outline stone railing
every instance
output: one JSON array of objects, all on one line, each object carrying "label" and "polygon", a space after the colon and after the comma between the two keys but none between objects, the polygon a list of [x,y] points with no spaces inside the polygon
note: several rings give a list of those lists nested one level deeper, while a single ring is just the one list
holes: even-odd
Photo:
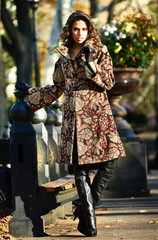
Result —
[{"label": "stone railing", "polygon": [[[43,236],[44,230],[44,222],[42,217],[54,209],[67,204],[77,197],[76,191],[72,183],[72,189],[63,188],[63,181],[65,187],[65,182],[74,182],[74,180],[69,179],[68,172],[68,166],[56,164],[55,161],[58,151],[58,144],[60,140],[60,134],[62,115],[60,110],[61,104],[58,100],[52,106],[54,109],[47,107],[38,111],[34,114],[32,113],[23,93],[16,89],[15,95],[17,98],[17,102],[10,108],[10,117],[12,120],[12,124],[10,133],[9,150],[10,154],[11,170],[12,207],[12,213],[13,217],[9,223],[9,229],[14,237]],[[62,186],[60,187],[51,187],[51,194],[45,185],[49,183],[54,186]],[[53,181],[60,179],[60,185]],[[61,193],[61,187],[64,192]]]}]

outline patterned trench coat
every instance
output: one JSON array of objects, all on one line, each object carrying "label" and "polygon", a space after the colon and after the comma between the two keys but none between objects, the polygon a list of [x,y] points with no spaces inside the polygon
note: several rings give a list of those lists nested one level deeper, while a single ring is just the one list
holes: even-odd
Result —
[{"label": "patterned trench coat", "polygon": [[57,100],[64,92],[63,109],[63,114],[61,130],[61,139],[57,161],[59,163],[72,163],[72,156],[75,126],[76,128],[78,155],[78,164],[88,164],[106,161],[125,156],[125,154],[123,146],[119,136],[117,130],[109,103],[106,91],[111,89],[115,82],[112,67],[111,59],[106,46],[102,45],[98,46],[94,46],[92,42],[87,41],[86,45],[89,44],[94,50],[93,58],[97,69],[97,74],[93,77],[89,78],[89,76],[85,70],[86,66],[85,57],[81,50],[74,60],[71,60],[67,48],[63,46],[58,48],[61,55],[55,65],[55,68],[53,76],[54,85],[48,85],[42,88],[32,88],[29,97],[29,103],[32,111],[36,111],[42,107],[50,105],[53,101]]}]

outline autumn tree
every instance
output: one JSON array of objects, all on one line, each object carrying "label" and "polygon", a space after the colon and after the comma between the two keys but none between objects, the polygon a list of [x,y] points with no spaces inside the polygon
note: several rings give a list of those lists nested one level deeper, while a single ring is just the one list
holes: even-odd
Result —
[{"label": "autumn tree", "polygon": [[[2,40],[3,46],[7,52],[11,55],[15,62],[17,69],[17,82],[26,82],[31,85],[32,75],[32,63],[33,43],[31,27],[30,19],[29,14],[29,5],[28,0],[19,0],[21,1],[16,0],[12,1],[2,0],[2,9],[1,13],[2,21],[6,34],[2,36]],[[15,12],[12,12],[10,9],[11,4],[15,4]]]}]

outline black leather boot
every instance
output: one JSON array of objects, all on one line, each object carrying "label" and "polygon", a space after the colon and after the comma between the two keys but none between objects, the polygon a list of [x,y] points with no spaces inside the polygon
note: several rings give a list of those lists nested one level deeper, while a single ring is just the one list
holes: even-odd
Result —
[{"label": "black leather boot", "polygon": [[[93,205],[94,209],[96,208],[100,200],[100,198],[102,193],[106,188],[115,171],[116,167],[116,163],[117,159],[113,159],[115,160],[108,161],[100,164],[98,166],[99,169],[93,180],[93,182],[91,186],[91,192],[93,200]],[[80,222],[82,223],[83,221],[83,215],[82,211],[81,206],[80,204],[76,209],[73,214],[74,214],[74,221],[77,217],[81,220]],[[87,175],[87,182],[91,183],[90,182],[88,179],[88,173]]]},{"label": "black leather boot", "polygon": [[76,185],[80,199],[81,203],[82,215],[80,213],[79,216],[78,216],[80,220],[78,226],[78,230],[84,235],[92,237],[97,235],[96,221],[95,212],[93,206],[93,199],[91,194],[91,190],[89,184],[86,180],[87,179],[86,172],[87,171],[83,171],[75,170],[75,177]]},{"label": "black leather boot", "polygon": [[[80,220],[83,219],[83,215],[82,211],[81,204],[80,200],[78,200],[78,204],[74,212],[73,211],[74,219],[75,222],[76,218],[79,218]],[[86,177],[86,181],[91,188],[90,182],[89,173],[89,171],[87,170],[85,170]],[[75,168],[74,171],[75,173]]]},{"label": "black leather boot", "polygon": [[93,205],[94,209],[96,208],[100,200],[101,196],[101,195],[106,188],[114,173],[116,168],[116,163],[117,159],[114,159],[100,164],[99,169],[93,180],[91,187],[91,192],[93,199]]}]

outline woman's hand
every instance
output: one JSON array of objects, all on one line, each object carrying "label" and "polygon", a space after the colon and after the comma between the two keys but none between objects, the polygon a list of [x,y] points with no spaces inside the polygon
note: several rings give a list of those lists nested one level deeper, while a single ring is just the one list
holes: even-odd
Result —
[{"label": "woman's hand", "polygon": [[85,58],[87,62],[93,62],[93,48],[88,45],[86,47],[85,45],[82,49],[82,53],[85,53]]},{"label": "woman's hand", "polygon": [[93,48],[91,46],[87,45],[88,46],[84,46],[82,50],[82,53],[85,53],[85,58],[88,66],[92,72],[93,74],[92,75],[96,74],[97,70],[95,65],[93,61]]},{"label": "woman's hand", "polygon": [[88,78],[91,78],[95,76],[97,72],[96,66],[95,65],[93,61],[93,48],[91,46],[87,45],[88,46],[84,46],[81,51],[81,52],[85,54],[86,63],[85,68],[85,72]]}]

